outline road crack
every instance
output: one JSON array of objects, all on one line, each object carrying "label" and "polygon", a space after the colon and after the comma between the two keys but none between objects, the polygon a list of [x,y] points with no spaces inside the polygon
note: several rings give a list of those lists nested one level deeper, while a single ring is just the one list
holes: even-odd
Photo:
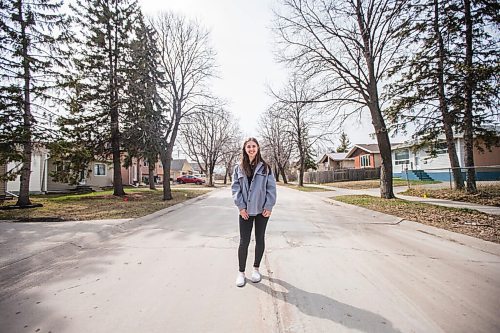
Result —
[{"label": "road crack", "polygon": [[267,273],[268,274],[270,291],[272,296],[272,300],[274,312],[275,313],[276,325],[276,332],[280,333],[284,332],[283,328],[283,324],[281,322],[278,303],[277,298],[278,300],[278,294],[275,289],[276,285],[272,276],[273,274],[272,270],[270,269],[270,265],[269,261],[268,256],[266,253],[264,257]]}]

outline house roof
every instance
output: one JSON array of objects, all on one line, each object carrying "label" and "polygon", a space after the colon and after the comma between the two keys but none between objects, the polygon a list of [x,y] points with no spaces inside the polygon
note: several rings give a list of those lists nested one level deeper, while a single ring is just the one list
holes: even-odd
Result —
[{"label": "house roof", "polygon": [[[378,154],[380,151],[378,145],[379,144],[355,144],[348,152],[346,157],[350,157],[357,149],[360,149],[365,151],[368,153]],[[399,143],[391,143],[391,150],[400,145],[402,145]]]},{"label": "house roof", "polygon": [[334,161],[349,160],[353,160],[350,158],[346,158],[347,154],[348,153],[335,153],[331,152],[333,153],[326,153],[322,156],[318,162],[318,163],[322,163],[326,161],[328,157],[329,158]]},{"label": "house roof", "polygon": [[348,152],[346,156],[346,157],[350,157],[357,149],[360,149],[367,152],[368,153],[380,153],[379,149],[378,144],[355,144]]},{"label": "house roof", "polygon": [[184,163],[188,163],[189,164],[187,160],[185,159],[173,159],[171,162],[171,168],[169,168],[173,171],[179,171],[183,169]]},{"label": "house roof", "polygon": [[193,163],[189,163],[193,169],[195,171],[200,172],[201,170],[198,163],[196,162],[191,162]]}]

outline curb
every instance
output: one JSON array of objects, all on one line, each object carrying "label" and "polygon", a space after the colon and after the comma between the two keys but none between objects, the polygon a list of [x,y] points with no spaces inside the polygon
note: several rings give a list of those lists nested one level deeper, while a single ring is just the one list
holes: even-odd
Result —
[{"label": "curb", "polygon": [[[327,198],[322,198],[323,201],[331,205],[338,206],[365,212],[369,212],[375,216],[387,218],[389,217],[394,219],[394,223],[376,223],[382,225],[389,225],[407,228],[448,241],[450,241],[487,253],[500,256],[500,244],[484,240],[478,238],[444,229],[401,218],[388,214],[379,212],[366,208],[342,202]],[[376,225],[374,222],[370,225]]]},{"label": "curb", "polygon": [[[328,198],[322,198],[322,201],[334,206],[338,206],[351,209],[356,211],[365,213],[368,212],[373,216],[382,218],[386,220],[392,220],[392,221],[384,223],[383,222],[379,223],[372,223],[370,224],[393,225],[399,225],[404,219],[388,214],[383,213],[366,208],[338,201]],[[365,224],[367,223],[362,223]]]}]

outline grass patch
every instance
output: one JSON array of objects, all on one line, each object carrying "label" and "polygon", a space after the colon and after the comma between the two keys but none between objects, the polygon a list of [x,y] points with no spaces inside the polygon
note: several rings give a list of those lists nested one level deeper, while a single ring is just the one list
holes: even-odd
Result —
[{"label": "grass patch", "polygon": [[[323,185],[341,188],[352,189],[361,189],[380,188],[380,180],[376,179],[374,180],[369,180],[351,181],[339,182],[327,183]],[[413,180],[409,180],[410,185],[420,185],[442,183],[439,181],[427,181]],[[393,186],[408,186],[408,181],[404,179],[398,178],[393,178]]]},{"label": "grass patch", "polygon": [[291,184],[285,184],[280,182],[278,185],[284,186],[289,188],[301,191],[308,192],[317,192],[334,191],[332,190],[319,187],[311,186],[299,186]]},{"label": "grass patch", "polygon": [[412,188],[400,194],[421,197],[427,197],[457,201],[467,202],[484,205],[500,207],[500,185],[486,185],[478,187],[478,194],[469,194],[463,191],[448,189],[416,189]]},{"label": "grass patch", "polygon": [[342,202],[359,206],[405,219],[464,234],[500,244],[500,219],[498,216],[487,214],[473,210],[452,208],[408,201],[400,199],[384,199],[366,195],[351,195],[347,196],[339,196],[331,198]]},{"label": "grass patch", "polygon": [[[112,195],[112,190],[82,194],[61,195],[63,194],[51,195],[37,195],[31,196],[32,203],[40,203],[44,206],[39,208],[9,210],[0,211],[0,220],[40,221],[45,220],[86,220],[105,219],[134,218],[143,216],[198,196],[207,192],[206,190],[172,190],[173,199],[168,201],[162,201],[163,192],[160,189],[155,191],[147,189],[126,189],[127,196],[123,197],[116,197]],[[4,205],[14,203],[12,202],[4,202]]]}]

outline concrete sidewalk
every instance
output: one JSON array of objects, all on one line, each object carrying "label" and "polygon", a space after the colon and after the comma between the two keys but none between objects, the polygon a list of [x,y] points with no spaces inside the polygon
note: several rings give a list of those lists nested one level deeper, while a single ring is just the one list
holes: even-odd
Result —
[{"label": "concrete sidewalk", "polygon": [[[394,188],[394,192],[398,198],[410,201],[436,205],[464,209],[470,209],[493,215],[500,215],[500,207],[481,205],[467,202],[463,202],[431,198],[424,198],[398,194],[407,190],[407,186],[399,186]],[[380,189],[378,188],[355,190],[323,185],[307,184],[307,186],[322,188],[334,191],[333,193],[326,192],[320,196],[328,196],[328,197],[344,195],[369,195],[379,197],[380,195]]]}]

